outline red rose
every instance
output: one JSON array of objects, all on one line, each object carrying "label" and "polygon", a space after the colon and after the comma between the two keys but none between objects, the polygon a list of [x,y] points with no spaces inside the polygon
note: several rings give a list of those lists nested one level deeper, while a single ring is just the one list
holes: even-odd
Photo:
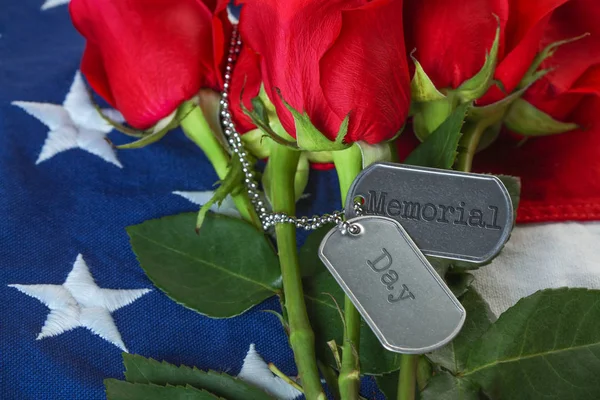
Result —
[{"label": "red rose", "polygon": [[[415,51],[414,56],[437,88],[458,88],[462,83],[476,75],[484,65],[486,56],[492,47],[498,26],[499,18],[502,40],[509,10],[509,0],[482,0],[477,2],[461,0],[412,0],[405,3],[404,21],[406,36],[406,47],[409,52]],[[504,45],[501,39],[497,56],[502,57]]]},{"label": "red rose", "polygon": [[223,83],[219,68],[225,51],[223,23],[213,15],[215,11],[224,14],[227,1],[219,1],[217,5],[195,0],[71,0],[70,12],[75,26],[87,40],[81,68],[91,87],[109,103],[123,114],[129,124],[136,128],[143,129],[150,127],[171,113],[184,101],[192,97],[203,87],[219,89]]},{"label": "red rose", "polygon": [[237,131],[242,134],[248,131],[256,128],[249,117],[242,111],[241,101],[247,109],[252,109],[251,100],[259,94],[260,88],[262,83],[260,69],[260,58],[254,51],[247,46],[243,45],[232,74],[230,92],[230,103],[233,120],[236,124]]},{"label": "red rose", "polygon": [[282,124],[291,135],[296,135],[294,118],[282,101],[278,92],[295,110],[306,113],[315,127],[331,140],[335,139],[343,120],[349,115],[349,124],[346,142],[363,140],[372,144],[391,138],[401,129],[409,109],[409,79],[404,42],[401,0],[348,0],[344,1],[294,0],[288,1],[246,0],[241,12],[240,25],[243,39],[260,55],[262,76],[268,96],[274,104]]},{"label": "red rose", "polygon": [[[582,102],[587,102],[586,95],[600,95],[600,4],[595,0],[570,0],[555,11],[545,31],[540,48],[558,41],[575,38],[587,33],[589,35],[569,43],[564,44],[557,49],[555,53],[542,64],[541,69],[552,70],[527,91],[524,98],[540,110],[560,120],[568,120],[574,110],[582,105]],[[589,113],[587,118],[575,118],[576,122],[586,125],[590,124],[592,120]],[[600,120],[596,114],[593,120]]]}]

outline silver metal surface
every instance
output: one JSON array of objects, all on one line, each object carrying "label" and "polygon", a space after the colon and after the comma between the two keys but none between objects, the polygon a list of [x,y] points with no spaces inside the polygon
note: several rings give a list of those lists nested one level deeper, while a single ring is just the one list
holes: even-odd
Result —
[{"label": "silver metal surface", "polygon": [[[493,258],[501,249],[509,237],[514,220],[514,213],[510,197],[503,183],[495,176],[459,172],[386,163],[376,163],[363,170],[352,184],[347,199],[347,206],[358,197],[364,201],[362,209],[364,214],[385,216],[398,220],[425,255],[476,262],[485,262]],[[357,216],[353,208],[346,206],[346,219]]]},{"label": "silver metal surface", "polygon": [[322,241],[319,251],[319,256],[386,349],[399,353],[416,354],[426,353],[441,347],[453,339],[459,332],[465,320],[466,314],[465,310],[398,222],[390,218],[377,216],[363,216],[347,221],[353,228],[343,231],[337,227],[331,230]]}]

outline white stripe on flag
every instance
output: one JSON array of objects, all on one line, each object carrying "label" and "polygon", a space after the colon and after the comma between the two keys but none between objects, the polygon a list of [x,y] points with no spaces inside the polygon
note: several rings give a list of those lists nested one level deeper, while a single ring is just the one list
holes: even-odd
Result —
[{"label": "white stripe on flag", "polygon": [[516,226],[511,238],[502,252],[492,263],[473,272],[475,276],[474,286],[488,302],[493,312],[498,315],[516,303],[520,298],[530,295],[539,290],[547,288],[572,287],[580,287],[600,289],[600,222],[580,223],[567,222],[524,225]]}]

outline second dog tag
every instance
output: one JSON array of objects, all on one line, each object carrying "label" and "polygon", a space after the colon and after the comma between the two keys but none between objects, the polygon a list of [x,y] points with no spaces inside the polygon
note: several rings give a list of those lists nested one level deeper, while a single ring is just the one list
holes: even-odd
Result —
[{"label": "second dog tag", "polygon": [[465,310],[399,223],[391,218],[376,216],[365,216],[350,219],[346,229],[335,227],[324,238],[320,247],[319,256],[386,349],[400,353],[415,354],[426,353],[443,346],[455,337],[463,325],[466,315]]}]

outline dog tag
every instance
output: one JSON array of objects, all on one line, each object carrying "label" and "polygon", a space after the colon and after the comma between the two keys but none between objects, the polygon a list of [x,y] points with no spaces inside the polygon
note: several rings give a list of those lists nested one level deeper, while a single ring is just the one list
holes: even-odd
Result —
[{"label": "dog tag", "polygon": [[401,224],[424,254],[444,258],[477,262],[486,262],[493,258],[501,249],[509,237],[514,220],[514,213],[510,197],[504,184],[494,176],[384,163],[376,163],[362,171],[353,182],[347,197],[346,218],[350,219],[357,216],[352,204],[356,197],[363,199],[363,214],[386,216],[394,219]]},{"label": "dog tag", "polygon": [[363,216],[347,221],[351,226],[346,230],[336,227],[325,236],[319,250],[319,256],[386,349],[399,353],[416,354],[426,353],[441,347],[453,339],[459,332],[465,320],[466,314],[465,310],[399,223],[394,219],[378,216]]}]

